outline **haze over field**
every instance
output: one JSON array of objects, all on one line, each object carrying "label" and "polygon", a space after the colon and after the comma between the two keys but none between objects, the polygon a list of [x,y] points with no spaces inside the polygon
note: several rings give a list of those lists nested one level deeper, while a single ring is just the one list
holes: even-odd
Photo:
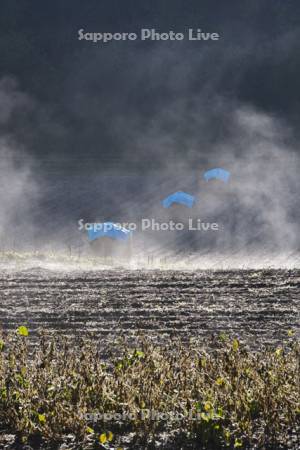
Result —
[{"label": "haze over field", "polygon": [[[186,221],[188,216],[206,223],[218,223],[219,232],[147,232],[135,234],[135,252],[160,256],[193,255],[216,264],[220,255],[226,255],[229,266],[238,254],[239,264],[276,262],[285,266],[297,264],[299,245],[299,172],[300,164],[298,120],[299,110],[295,94],[300,86],[296,75],[299,64],[299,32],[295,24],[295,6],[275,2],[266,9],[266,2],[255,2],[243,7],[236,2],[226,5],[201,5],[201,12],[193,1],[182,16],[176,15],[177,6],[171,1],[167,12],[158,16],[139,5],[132,16],[126,8],[111,23],[108,7],[91,2],[90,9],[75,0],[68,23],[56,21],[53,12],[65,10],[57,1],[46,7],[43,16],[39,4],[30,14],[13,1],[3,5],[0,74],[0,199],[1,203],[0,230],[2,249],[29,250],[88,247],[86,240],[78,230],[78,220],[93,221],[140,222],[143,218]],[[149,24],[160,31],[182,31],[192,27],[220,34],[220,40],[213,42],[168,41],[140,42],[113,42],[103,45],[77,40],[78,28],[93,31],[135,31]],[[193,210],[163,211],[161,199],[178,189],[197,195],[197,202]],[[224,167],[232,173],[229,185],[203,181],[203,171],[213,167]],[[14,39],[4,31],[14,29]],[[278,25],[274,37],[274,24]]]}]

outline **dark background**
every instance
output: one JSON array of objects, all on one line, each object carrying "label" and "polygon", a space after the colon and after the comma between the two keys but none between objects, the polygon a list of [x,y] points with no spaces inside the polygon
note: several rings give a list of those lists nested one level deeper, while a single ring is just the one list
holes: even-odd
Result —
[{"label": "dark background", "polygon": [[[6,156],[13,148],[13,177],[28,166],[36,195],[26,194],[26,209],[35,222],[46,222],[54,235],[62,225],[82,218],[86,220],[128,219],[139,214],[137,209],[152,211],[162,198],[174,190],[185,189],[195,193],[202,189],[201,180],[203,171],[214,166],[224,167],[231,171],[237,184],[226,213],[230,217],[242,208],[250,214],[246,222],[257,220],[258,209],[253,212],[253,204],[241,202],[263,176],[259,169],[265,164],[264,173],[268,173],[267,182],[259,188],[259,199],[255,203],[267,222],[273,224],[273,212],[288,225],[299,222],[291,195],[297,196],[296,173],[290,174],[296,167],[299,131],[300,5],[298,1],[281,0],[225,1],[153,1],[143,4],[139,1],[68,1],[2,0],[0,8],[0,129]],[[79,28],[92,32],[138,32],[142,27],[165,31],[187,32],[187,28],[200,28],[204,31],[220,33],[221,40],[213,42],[129,42],[93,43],[76,39]],[[265,209],[268,196],[274,200],[274,194],[278,201],[266,219]],[[210,213],[206,206],[207,218],[219,216],[218,201]],[[24,224],[25,209],[16,213],[17,222]],[[2,198],[7,198],[8,183],[2,186]],[[5,214],[15,218],[15,211],[8,209]],[[236,227],[236,216],[230,224],[230,230]],[[271,188],[280,179],[280,190]],[[210,194],[206,194],[209,205],[213,203]],[[281,167],[284,172],[279,176],[277,172]],[[271,173],[276,174],[276,179],[270,178]]]}]

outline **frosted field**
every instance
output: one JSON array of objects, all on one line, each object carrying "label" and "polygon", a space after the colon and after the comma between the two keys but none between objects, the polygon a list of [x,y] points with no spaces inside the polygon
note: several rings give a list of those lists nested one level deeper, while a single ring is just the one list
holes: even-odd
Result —
[{"label": "frosted field", "polygon": [[142,332],[159,341],[175,335],[186,341],[192,338],[206,339],[210,336],[225,332],[238,335],[249,344],[258,343],[275,343],[286,337],[288,329],[299,330],[300,292],[300,270],[199,271],[195,272],[169,271],[148,271],[102,270],[90,272],[76,271],[69,272],[45,270],[40,268],[15,272],[1,271],[0,276],[0,323],[5,330],[13,329],[21,324],[26,324],[34,335],[41,328],[68,335],[80,335],[94,333],[96,338],[107,341],[111,341],[124,332],[127,337]]}]

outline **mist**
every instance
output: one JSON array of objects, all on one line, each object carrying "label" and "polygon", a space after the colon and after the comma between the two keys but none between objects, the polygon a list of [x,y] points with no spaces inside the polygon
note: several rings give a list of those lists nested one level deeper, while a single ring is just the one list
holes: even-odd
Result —
[{"label": "mist", "polygon": [[[248,62],[229,79],[228,74],[244,54],[253,51],[257,41],[249,40],[244,48],[235,43],[220,47],[204,46],[201,52],[184,44],[157,46],[122,48],[112,45],[108,51],[88,47],[66,71],[62,95],[55,105],[26,91],[16,77],[7,76],[0,80],[1,207],[0,230],[4,250],[60,251],[76,255],[90,254],[91,247],[85,234],[78,229],[78,222],[133,222],[139,225],[144,217],[162,222],[173,220],[187,224],[189,218],[206,223],[218,223],[218,231],[164,231],[138,230],[133,235],[131,265],[150,256],[159,264],[162,260],[166,265],[185,261],[186,267],[244,266],[262,264],[294,265],[299,259],[299,167],[300,161],[296,130],[288,116],[260,108],[258,102],[247,102],[239,97],[239,88],[249,68]],[[161,200],[178,189],[195,195],[197,200],[194,209],[177,208],[163,209]],[[212,167],[222,167],[231,173],[230,183],[226,184],[216,181],[204,182],[203,173]],[[115,244],[111,253],[117,262],[124,249]],[[111,72],[116,63],[122,70]],[[284,46],[284,40],[273,45]]]},{"label": "mist", "polygon": [[[285,266],[297,262],[299,245],[299,201],[296,194],[299,190],[299,154],[291,144],[293,140],[292,131],[282,120],[247,106],[219,100],[219,120],[228,123],[226,136],[205,147],[206,160],[203,160],[204,148],[199,147],[199,161],[196,165],[199,134],[205,143],[213,133],[214,121],[201,127],[201,110],[196,106],[202,103],[199,97],[189,117],[194,124],[186,138],[184,134],[172,131],[164,129],[161,113],[147,133],[135,133],[133,144],[141,148],[141,153],[155,152],[155,157],[160,159],[159,169],[141,174],[105,170],[98,174],[86,172],[82,174],[52,175],[51,179],[39,169],[38,163],[14,136],[3,133],[0,140],[1,158],[0,170],[1,182],[1,208],[0,227],[2,250],[30,250],[34,252],[49,249],[61,249],[67,251],[80,248],[80,254],[90,253],[90,246],[85,235],[78,231],[78,220],[82,218],[86,222],[108,221],[141,223],[143,218],[153,219],[159,222],[174,220],[186,224],[189,218],[207,223],[218,223],[218,231],[155,231],[147,230],[142,232],[138,229],[133,238],[132,265],[136,259],[150,256],[160,264],[162,260],[166,266],[184,261],[187,267],[208,267],[237,265],[257,264],[278,261]],[[5,100],[0,111],[1,123],[5,125],[17,114],[20,121],[20,110],[28,105],[32,106],[36,103],[6,80],[1,86],[0,95]],[[197,196],[196,206],[191,210],[181,207],[164,210],[161,204],[163,198],[176,190],[183,190]],[[231,178],[228,184],[218,181],[204,182],[203,173],[210,168],[221,166],[230,171]],[[184,141],[190,146],[192,158],[181,152],[179,146]],[[112,256],[118,259],[120,248],[123,244],[113,245]],[[183,111],[178,107],[173,109],[176,122]],[[175,161],[168,155],[174,146],[176,151]],[[139,130],[134,124],[132,129]]]}]

